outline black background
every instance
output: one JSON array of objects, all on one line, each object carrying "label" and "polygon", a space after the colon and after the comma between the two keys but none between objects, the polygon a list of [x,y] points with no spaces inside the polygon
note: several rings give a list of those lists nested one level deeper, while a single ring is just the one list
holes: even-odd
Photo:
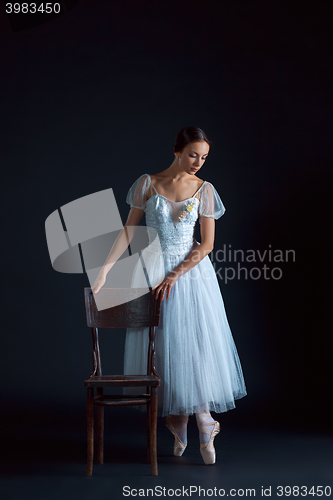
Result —
[{"label": "black background", "polygon": [[[245,250],[295,249],[296,261],[277,264],[284,271],[281,280],[219,280],[228,317],[243,367],[248,395],[237,403],[236,409],[218,417],[232,428],[255,428],[331,435],[332,338],[331,317],[331,202],[332,198],[331,125],[332,28],[328,2],[232,1],[82,1],[62,4],[62,14],[47,22],[8,18],[1,4],[1,55],[2,223],[3,227],[1,389],[2,428],[7,435],[33,437],[41,427],[51,434],[57,425],[69,430],[84,426],[85,410],[84,380],[91,371],[91,337],[85,322],[83,288],[89,284],[86,274],[61,274],[52,269],[45,237],[45,220],[52,212],[70,201],[112,187],[124,224],[129,208],[124,199],[131,184],[143,173],[155,173],[167,168],[173,160],[173,141],[178,130],[191,124],[202,128],[213,143],[208,160],[198,176],[213,183],[228,211],[216,223],[215,251],[225,245]],[[123,337],[119,334],[105,341],[104,364],[115,372],[122,369]],[[29,441],[22,440],[6,452],[12,467],[29,459]],[[59,455],[70,453],[65,440]]]}]

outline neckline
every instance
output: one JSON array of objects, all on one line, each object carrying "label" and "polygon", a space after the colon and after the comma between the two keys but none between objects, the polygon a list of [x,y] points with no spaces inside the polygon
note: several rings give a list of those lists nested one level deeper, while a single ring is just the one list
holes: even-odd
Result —
[{"label": "neckline", "polygon": [[[170,200],[166,198],[165,198],[168,202],[177,204],[182,203],[184,203],[186,201],[188,200],[186,200],[178,201],[178,202]],[[163,195],[158,195],[161,196]]]},{"label": "neckline", "polygon": [[202,188],[206,181],[203,182],[199,188],[194,194],[193,196],[188,198],[184,200],[176,201],[171,200],[162,195],[158,193],[155,187],[152,183],[150,174],[147,174],[149,177],[150,184],[152,185],[156,193],[156,194],[150,197],[149,199],[157,195],[162,197],[168,201],[172,203],[184,203],[189,200],[195,198],[198,193]]},{"label": "neckline", "polygon": [[199,202],[199,199],[194,196],[185,200],[183,200],[179,202],[175,202],[166,198],[162,195],[158,193],[156,193],[146,200],[148,201],[153,198],[157,196],[159,196],[163,198],[168,202],[173,203],[181,203],[185,204],[185,202],[193,198]]}]

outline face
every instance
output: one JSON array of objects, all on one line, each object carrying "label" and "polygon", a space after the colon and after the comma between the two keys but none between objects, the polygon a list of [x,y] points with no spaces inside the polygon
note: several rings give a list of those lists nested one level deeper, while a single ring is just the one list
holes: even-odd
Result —
[{"label": "face", "polygon": [[189,143],[181,152],[174,153],[178,157],[180,166],[189,174],[194,175],[198,172],[203,165],[208,155],[209,150],[210,146],[204,141],[202,141]]}]

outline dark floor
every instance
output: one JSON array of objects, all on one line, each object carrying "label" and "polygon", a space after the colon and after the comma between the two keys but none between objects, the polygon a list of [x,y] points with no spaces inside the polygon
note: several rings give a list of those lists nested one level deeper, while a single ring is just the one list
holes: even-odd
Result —
[{"label": "dark floor", "polygon": [[[262,488],[271,488],[271,498],[281,498],[278,487],[308,487],[308,498],[320,496],[320,485],[324,492],[323,498],[333,495],[333,436],[326,433],[315,433],[296,430],[290,431],[279,429],[230,424],[231,418],[213,414],[222,424],[220,433],[215,440],[217,463],[212,466],[204,466],[199,450],[198,434],[194,416],[190,419],[188,435],[189,443],[183,457],[172,457],[173,437],[165,427],[164,419],[158,419],[158,453],[159,477],[151,476],[150,465],[146,463],[145,434],[145,415],[132,409],[125,408],[108,412],[106,416],[105,465],[95,465],[93,477],[85,477],[86,438],[84,418],[80,417],[75,426],[71,417],[66,422],[60,418],[37,418],[31,420],[23,418],[19,427],[20,416],[7,423],[1,447],[6,456],[1,468],[1,498],[8,500],[60,500],[64,499],[97,500],[146,497],[167,498],[172,496],[195,498],[229,496],[262,496]],[[290,495],[287,488],[284,496],[305,496],[305,489]],[[254,488],[252,495],[244,490]],[[309,494],[310,487],[317,494]]]}]

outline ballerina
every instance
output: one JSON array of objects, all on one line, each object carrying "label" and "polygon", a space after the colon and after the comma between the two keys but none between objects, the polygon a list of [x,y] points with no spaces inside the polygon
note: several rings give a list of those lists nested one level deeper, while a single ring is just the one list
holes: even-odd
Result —
[{"label": "ballerina", "polygon": [[[195,414],[199,431],[200,451],[205,465],[214,464],[216,460],[214,438],[220,431],[220,423],[211,416],[211,411],[219,413],[235,408],[235,400],[247,395],[240,361],[228,322],[221,293],[214,269],[208,255],[214,248],[215,221],[224,214],[225,208],[214,186],[210,182],[197,178],[196,174],[203,166],[208,156],[211,143],[204,132],[196,127],[185,127],[177,135],[174,146],[174,160],[168,168],[156,174],[142,174],[130,187],[126,199],[131,208],[124,228],[117,238],[103,267],[92,288],[96,294],[105,282],[107,274],[116,260],[120,257],[134,237],[135,231],[144,213],[146,217],[146,224],[158,233],[160,246],[149,245],[142,253],[151,286],[156,298],[161,297],[161,309],[160,324],[156,329],[156,368],[161,380],[158,390],[159,414],[166,417],[166,426],[174,436],[174,456],[181,456],[187,447],[187,427],[189,416]],[[124,361],[124,374],[145,374],[147,357],[148,328],[128,328],[126,334]],[[147,284],[138,264],[133,273],[132,287],[143,287]],[[197,242],[194,236],[194,228],[198,219],[200,224],[201,243]]]}]

